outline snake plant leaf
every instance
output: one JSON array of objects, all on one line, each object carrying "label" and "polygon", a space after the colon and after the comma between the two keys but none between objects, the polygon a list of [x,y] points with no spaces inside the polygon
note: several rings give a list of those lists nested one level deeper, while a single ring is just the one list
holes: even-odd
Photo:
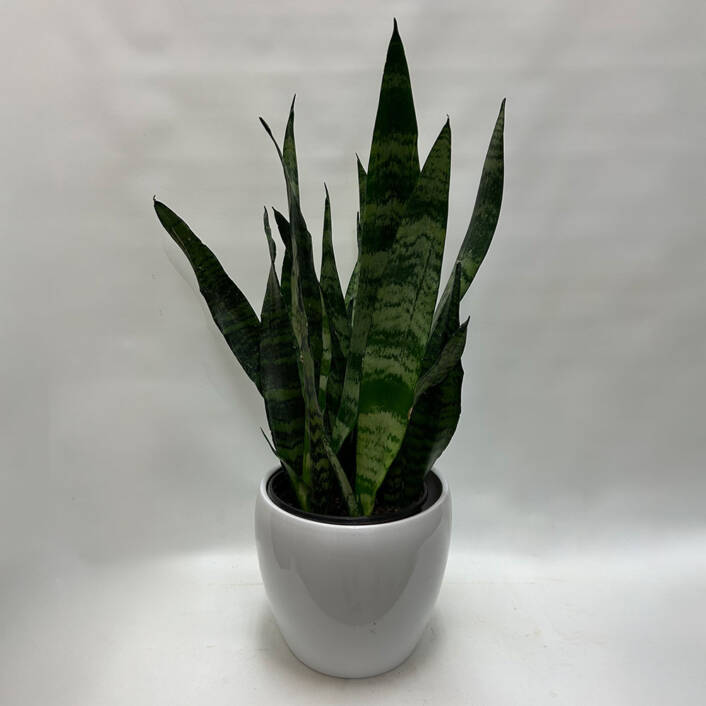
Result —
[{"label": "snake plant leaf", "polygon": [[386,265],[389,251],[401,220],[404,207],[419,177],[418,132],[408,68],[403,45],[395,21],[384,68],[365,184],[365,201],[361,214],[361,240],[359,257],[360,267],[353,318],[350,349],[341,403],[332,441],[337,451],[357,420],[362,363],[379,283]]},{"label": "snake plant leaf", "polygon": [[[347,477],[326,436],[323,416],[318,402],[318,372],[310,340],[311,321],[308,317],[304,288],[305,278],[302,271],[307,265],[307,259],[299,252],[302,245],[306,246],[307,240],[301,233],[306,233],[310,247],[311,239],[306,227],[296,192],[281,150],[266,122],[261,118],[262,123],[272,140],[282,164],[287,190],[290,219],[292,254],[291,288],[292,294],[290,319],[298,349],[297,361],[306,414],[305,419],[304,452],[302,472],[302,479],[312,490],[310,505],[313,512],[328,512],[335,496],[333,483],[335,479],[350,516],[360,515],[360,506]],[[319,319],[318,332],[321,337],[321,319]],[[322,302],[319,294],[319,307]]]},{"label": "snake plant leaf", "polygon": [[[361,216],[364,214],[366,197],[367,177],[367,173],[358,155],[356,155],[356,159],[359,191],[359,211]],[[358,237],[358,244],[360,247],[360,237]]]},{"label": "snake plant leaf", "polygon": [[[486,255],[496,229],[502,201],[504,176],[504,138],[505,100],[503,100],[490,142],[483,168],[472,216],[465,236],[456,260],[462,266],[462,274],[460,296],[463,298]],[[450,277],[440,302],[440,308],[444,301],[450,297],[452,284]]]},{"label": "snake plant leaf", "polygon": [[465,348],[467,335],[468,319],[456,330],[442,350],[439,356],[433,365],[423,374],[418,379],[414,393],[414,403],[431,388],[437,385],[444,380],[450,371],[459,361]]},{"label": "snake plant leaf", "polygon": [[263,220],[270,251],[271,263],[261,316],[260,355],[260,390],[264,400],[268,422],[278,457],[295,470],[301,470],[303,459],[303,443],[305,420],[305,410],[300,385],[296,348],[288,313],[278,282],[275,267],[276,248],[271,233],[268,216],[265,209]]},{"label": "snake plant leaf", "polygon": [[272,235],[267,208],[263,207],[263,224],[267,242],[271,265],[273,268],[275,265],[277,248]]},{"label": "snake plant leaf", "polygon": [[431,150],[408,202],[379,287],[363,362],[359,401],[356,488],[365,514],[372,513],[376,493],[401,446],[414,401],[414,391],[420,374],[437,298],[448,211],[451,139],[450,125],[447,120]]},{"label": "snake plant leaf", "polygon": [[327,391],[330,372],[331,368],[332,348],[332,333],[330,327],[330,320],[323,299],[323,292],[322,294],[322,359],[320,364],[319,381],[319,405],[325,420],[327,401]]},{"label": "snake plant leaf", "polygon": [[340,348],[336,335],[332,333],[331,338],[331,360],[326,389],[326,398],[325,419],[327,432],[330,434],[335,424],[336,416],[336,412],[339,408],[346,366],[346,358]]},{"label": "snake plant leaf", "polygon": [[281,271],[281,289],[284,300],[287,307],[291,306],[291,276],[292,260],[291,237],[291,232],[288,219],[276,209],[272,208],[279,234],[285,248]]},{"label": "snake plant leaf", "polygon": [[290,176],[290,186],[297,201],[300,201],[298,170],[295,141],[294,136],[294,107],[296,96],[294,96],[292,100],[282,148],[284,162],[287,170]]},{"label": "snake plant leaf", "polygon": [[[344,299],[345,303],[346,311],[349,321],[352,322],[353,318],[354,305],[358,287],[360,267],[360,247],[359,245],[356,261],[348,283]],[[356,215],[356,231],[359,244],[360,242],[360,234],[361,230],[360,215],[358,212]]]},{"label": "snake plant leaf", "polygon": [[[326,428],[330,432],[339,406],[349,348],[350,334],[350,323],[347,313],[336,264],[332,238],[330,198],[325,186],[324,225],[323,229],[321,273],[322,309],[326,323],[323,328],[324,336],[324,359],[321,363],[328,362],[325,396],[325,403],[320,401]],[[328,342],[325,340],[328,326]],[[330,353],[330,361],[325,357]],[[323,371],[319,378],[323,379]],[[327,342],[330,348],[327,352]]]},{"label": "snake plant leaf", "polygon": [[163,203],[155,199],[154,206],[158,218],[162,225],[186,256],[196,276],[200,290],[219,329],[246,373],[256,386],[260,389],[259,370],[259,352],[260,322],[255,312],[240,289],[228,276],[211,250],[197,237],[183,220]]},{"label": "snake plant leaf", "polygon": [[325,197],[320,285],[331,329],[335,335],[343,355],[347,357],[349,352],[350,334],[350,324],[346,312],[345,303],[335,258],[332,237],[331,212],[329,192],[325,185]]},{"label": "snake plant leaf", "polygon": [[[415,402],[401,448],[381,486],[378,496],[383,503],[400,506],[415,501],[422,491],[424,476],[447,446],[456,428],[461,410],[461,386],[463,378],[463,368],[459,360],[442,381],[419,396]],[[457,263],[453,273],[451,295],[437,313],[437,324],[433,334],[428,341],[422,368],[429,370],[459,326],[461,265]]]},{"label": "snake plant leaf", "polygon": [[309,512],[310,506],[309,501],[310,489],[292,467],[278,452],[262,428],[260,428],[262,434],[271,450],[281,463],[285,470],[291,482],[301,509]]},{"label": "snake plant leaf", "polygon": [[292,246],[292,257],[298,256],[300,259],[298,263],[306,317],[308,324],[308,337],[314,362],[315,374],[318,378],[323,349],[322,334],[322,318],[320,288],[314,265],[312,240],[300,208],[298,187],[296,174],[289,173],[293,165],[296,170],[296,154],[293,129],[294,119],[294,101],[290,110],[285,137],[289,153],[287,159],[277,143],[267,123],[260,117],[261,122],[276,147],[285,175],[289,212],[289,222]]},{"label": "snake plant leaf", "polygon": [[353,308],[359,280],[361,237],[361,214],[364,210],[365,198],[365,193],[367,174],[358,156],[356,154],[358,175],[359,195],[359,210],[356,216],[357,254],[355,265],[348,284],[345,296],[345,305],[349,321],[352,321]]}]

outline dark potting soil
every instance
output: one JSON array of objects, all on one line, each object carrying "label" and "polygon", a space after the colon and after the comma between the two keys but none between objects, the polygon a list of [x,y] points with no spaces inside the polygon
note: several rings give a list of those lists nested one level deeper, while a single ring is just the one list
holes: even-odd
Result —
[{"label": "dark potting soil", "polygon": [[297,499],[288,477],[284,471],[281,469],[272,476],[268,484],[267,491],[274,502],[284,509],[300,516],[319,521],[349,524],[364,524],[384,522],[399,519],[413,515],[433,504],[440,495],[441,491],[441,483],[435,474],[429,473],[425,481],[422,492],[417,500],[413,503],[402,506],[382,502],[376,503],[373,514],[369,517],[359,518],[352,518],[347,513],[347,508],[342,497],[332,499],[329,511],[326,515],[304,512],[299,507]]}]

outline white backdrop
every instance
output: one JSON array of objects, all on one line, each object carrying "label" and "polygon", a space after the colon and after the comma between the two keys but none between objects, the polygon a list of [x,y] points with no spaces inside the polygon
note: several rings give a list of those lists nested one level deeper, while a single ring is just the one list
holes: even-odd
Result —
[{"label": "white backdrop", "polygon": [[[257,642],[277,660],[252,662],[251,698],[281,699],[290,687],[270,676],[279,669],[326,703],[362,698],[417,703],[548,703],[655,703],[681,692],[685,704],[706,688],[697,668],[704,653],[706,570],[705,474],[706,358],[706,198],[706,10],[700,1],[582,1],[288,2],[9,2],[0,21],[0,238],[0,701],[8,704],[59,703],[233,703],[222,676]],[[423,158],[448,112],[453,130],[452,184],[445,274],[465,232],[487,144],[501,99],[507,96],[505,197],[494,244],[462,307],[471,320],[461,421],[456,437],[439,464],[454,491],[455,519],[449,587],[441,598],[436,629],[473,595],[469,610],[479,621],[493,609],[500,622],[526,598],[523,626],[509,619],[506,634],[487,627],[482,650],[473,640],[478,622],[439,641],[427,636],[417,663],[367,686],[333,687],[293,663],[269,621],[253,561],[252,509],[257,483],[274,462],[257,428],[266,424],[260,398],[218,336],[180,254],[164,236],[151,208],[153,193],[181,214],[211,247],[259,311],[268,267],[261,206],[285,207],[281,171],[257,116],[263,115],[281,135],[292,95],[297,94],[297,135],[304,209],[313,234],[321,231],[324,179],[332,194],[334,238],[344,281],[353,265],[357,151],[366,163],[391,17],[397,16],[412,76]],[[251,585],[258,635],[215,662],[179,631],[159,631],[195,602],[214,600],[208,586]],[[559,603],[565,608],[551,658],[541,663],[517,646]],[[151,600],[166,605],[163,621],[117,634],[109,615],[149,615]],[[516,588],[537,579],[574,581],[560,598],[541,587],[535,604]],[[592,609],[606,566],[633,580]],[[489,662],[472,677],[450,665],[460,652]],[[170,603],[173,561],[191,591],[181,604]],[[497,585],[506,607],[486,604],[472,576]],[[143,650],[156,633],[166,660],[151,668]],[[222,617],[235,610],[235,594],[223,593]],[[453,690],[438,698],[439,675]],[[223,635],[239,633],[230,615]],[[640,607],[626,619],[622,603]]]}]

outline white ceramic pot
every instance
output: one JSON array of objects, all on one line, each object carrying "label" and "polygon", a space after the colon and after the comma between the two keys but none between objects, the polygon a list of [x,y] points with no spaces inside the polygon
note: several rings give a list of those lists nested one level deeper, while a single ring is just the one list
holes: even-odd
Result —
[{"label": "white ceramic pot", "polygon": [[423,633],[438,595],[447,559],[451,524],[451,500],[446,482],[433,472],[428,473],[429,506],[410,516],[392,521],[370,524],[334,524],[295,515],[274,501],[268,492],[268,481],[279,471],[272,471],[261,483],[255,508],[255,532],[260,569],[274,617],[288,646],[303,663],[320,672],[338,677],[368,677],[393,669],[411,654]]}]

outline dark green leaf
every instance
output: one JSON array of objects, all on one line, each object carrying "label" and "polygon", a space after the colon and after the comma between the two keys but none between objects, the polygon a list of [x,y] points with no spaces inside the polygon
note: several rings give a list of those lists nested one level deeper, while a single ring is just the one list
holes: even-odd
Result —
[{"label": "dark green leaf", "polygon": [[281,272],[281,290],[285,303],[288,308],[291,306],[291,276],[292,260],[291,233],[289,223],[283,214],[281,214],[278,210],[273,208],[275,219],[281,239],[285,248]]},{"label": "dark green leaf", "polygon": [[333,248],[330,201],[328,191],[325,187],[325,202],[322,247],[321,274],[321,289],[331,328],[343,353],[347,358],[349,352],[350,332],[350,324],[348,320]]},{"label": "dark green leaf", "polygon": [[272,452],[280,461],[288,476],[292,485],[302,510],[309,511],[310,507],[309,498],[311,489],[307,487],[301,478],[287,461],[282,458],[277,451],[263,429],[261,427],[261,432]]},{"label": "dark green leaf", "polygon": [[200,289],[215,322],[233,352],[248,376],[259,389],[259,351],[260,323],[254,311],[241,291],[227,275],[211,250],[199,240],[186,223],[165,205],[155,199],[154,207],[161,224],[185,254],[195,273]]},{"label": "dark green leaf", "polygon": [[301,472],[303,457],[303,446],[305,411],[301,390],[297,360],[297,350],[287,309],[281,293],[275,269],[275,250],[266,210],[264,211],[264,225],[270,250],[271,262],[261,317],[260,356],[260,372],[261,392],[264,398],[267,417],[278,457],[297,472]]},{"label": "dark green leaf", "polygon": [[417,146],[417,125],[407,63],[396,22],[388,48],[372,141],[368,172],[365,181],[365,201],[361,214],[361,239],[359,259],[360,267],[353,318],[350,349],[341,404],[333,434],[333,445],[337,451],[355,424],[358,412],[362,360],[364,354],[379,282],[386,265],[388,253],[400,223],[404,206],[419,177],[419,162]]},{"label": "dark green leaf", "polygon": [[442,350],[439,356],[433,365],[422,375],[418,378],[414,393],[414,403],[431,388],[437,385],[444,380],[452,368],[458,363],[465,348],[467,333],[468,320],[466,320],[451,337]]},{"label": "dark green leaf", "polygon": [[[314,362],[315,373],[318,380],[319,367],[323,352],[321,298],[319,284],[314,267],[312,239],[300,209],[297,173],[290,172],[292,168],[296,170],[296,152],[294,138],[294,101],[290,110],[285,137],[286,155],[276,146],[286,175],[287,194],[289,209],[289,223],[292,246],[292,256],[296,254],[299,258],[298,264],[308,330],[308,337]],[[275,140],[268,125],[261,119],[263,125],[275,144]],[[296,211],[293,211],[293,204],[296,204]]]},{"label": "dark green leaf", "polygon": [[[326,436],[323,417],[318,400],[319,385],[310,338],[309,327],[311,323],[307,317],[302,270],[302,262],[306,267],[306,260],[299,251],[301,244],[307,240],[300,235],[307,230],[296,193],[292,186],[292,180],[280,149],[265,121],[260,119],[274,144],[283,167],[289,203],[292,252],[292,275],[291,280],[292,300],[290,313],[292,326],[298,349],[297,360],[306,413],[302,481],[312,489],[311,510],[317,512],[328,512],[335,495],[334,490],[336,482],[350,514],[359,515],[359,505],[344,471]],[[321,323],[319,322],[319,336],[321,336]]]},{"label": "dark green leaf", "polygon": [[[494,234],[499,217],[503,192],[504,170],[504,132],[505,100],[503,100],[490,142],[483,168],[472,216],[463,242],[456,260],[461,265],[462,273],[460,296],[464,296],[475,276],[488,250]],[[449,298],[452,281],[450,277],[441,299],[440,306]]]},{"label": "dark green leaf", "polygon": [[294,96],[290,107],[288,121],[286,127],[282,150],[285,167],[290,176],[290,184],[293,194],[297,201],[300,201],[299,190],[299,184],[298,169],[294,133],[294,107],[296,96]]},{"label": "dark green leaf", "polygon": [[357,253],[355,265],[348,284],[345,296],[345,302],[346,310],[349,321],[352,321],[355,298],[357,293],[359,277],[361,242],[361,214],[364,210],[366,182],[367,175],[358,156],[357,156],[357,164],[359,191],[359,211],[356,217]]},{"label": "dark green leaf", "polygon": [[322,357],[320,365],[319,382],[319,406],[325,419],[327,404],[327,389],[331,367],[332,349],[332,332],[330,326],[330,321],[322,294]]},{"label": "dark green leaf", "polygon": [[420,374],[437,298],[448,211],[451,135],[447,120],[432,148],[413,192],[409,199],[379,287],[363,362],[359,401],[356,488],[365,515],[372,512],[377,490],[401,446],[413,404],[415,387]]},{"label": "dark green leaf", "polygon": [[[455,431],[461,411],[461,386],[463,378],[463,369],[460,359],[442,381],[429,389],[415,401],[402,446],[381,487],[378,496],[384,503],[401,506],[416,500],[422,491],[424,476],[447,446]],[[437,313],[437,324],[433,335],[428,342],[422,368],[429,370],[459,326],[459,314],[461,266],[457,265],[454,269],[451,294]]]}]

